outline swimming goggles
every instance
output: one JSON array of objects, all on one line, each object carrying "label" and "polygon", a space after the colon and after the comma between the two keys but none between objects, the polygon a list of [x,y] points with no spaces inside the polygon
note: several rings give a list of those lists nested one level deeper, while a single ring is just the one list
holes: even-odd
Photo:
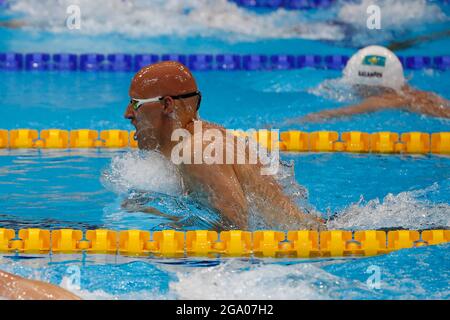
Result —
[{"label": "swimming goggles", "polygon": [[[157,97],[145,99],[137,99],[131,98],[130,102],[134,110],[136,111],[144,104],[148,103],[157,102],[162,100],[165,98],[162,96],[158,97]],[[198,96],[199,98],[197,105],[197,110],[199,109],[202,96],[200,91],[195,91],[195,92],[179,95],[173,96],[169,96],[173,99],[183,99]]]}]

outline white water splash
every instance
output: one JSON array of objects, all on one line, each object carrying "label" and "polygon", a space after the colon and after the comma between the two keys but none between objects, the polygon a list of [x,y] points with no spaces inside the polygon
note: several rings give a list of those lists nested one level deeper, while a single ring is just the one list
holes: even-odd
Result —
[{"label": "white water splash", "polygon": [[285,266],[276,264],[262,264],[250,265],[246,262],[233,259],[215,267],[199,268],[177,272],[178,281],[169,283],[171,292],[179,299],[262,299],[266,300],[287,299],[331,299],[339,297],[339,292],[344,289],[359,290],[367,290],[364,285],[355,281],[351,281],[337,277],[323,270],[317,265],[310,263],[305,263]]},{"label": "white water splash", "polygon": [[329,229],[348,229],[353,230],[372,229],[393,228],[416,229],[429,229],[439,227],[450,228],[450,205],[446,203],[435,203],[425,199],[426,195],[438,190],[439,186],[435,183],[430,187],[422,190],[402,192],[397,195],[389,194],[381,201],[378,199],[371,200],[367,202],[363,200],[355,204],[351,205],[338,214],[334,220],[329,221],[327,225]]},{"label": "white water splash", "polygon": [[[341,1],[337,15],[338,21],[344,22],[352,26],[355,31],[350,41],[355,45],[366,45],[389,40],[398,40],[398,35],[402,34],[406,35],[413,30],[423,29],[425,25],[435,23],[448,21],[449,17],[442,11],[438,5],[426,0],[363,0],[359,1]],[[368,16],[366,11],[369,5],[377,5],[381,11],[381,30],[369,30],[366,25]]]},{"label": "white water splash", "polygon": [[182,192],[182,181],[177,169],[174,165],[163,156],[155,152],[131,151],[113,158],[109,167],[102,175],[102,181],[106,188],[118,193],[125,193],[132,190],[156,192],[171,195],[180,195]]},{"label": "white water splash", "polygon": [[83,289],[75,289],[72,287],[67,285],[67,279],[63,278],[59,286],[67,290],[76,295],[84,300],[164,300],[172,298],[167,295],[163,295],[157,292],[153,292],[149,290],[144,290],[119,294],[112,294],[100,289],[95,290],[91,291]]},{"label": "white water splash", "polygon": [[118,33],[132,37],[145,36],[190,36],[194,35],[207,36],[229,33],[234,35],[269,38],[290,38],[303,36],[307,38],[320,38],[332,40],[341,37],[339,28],[323,23],[316,24],[312,22],[303,26],[301,13],[293,11],[279,10],[262,15],[246,10],[227,0],[153,0],[149,1],[131,0],[115,0],[103,1],[81,0],[61,0],[57,2],[50,0],[25,0],[13,2],[11,6],[11,12],[18,14],[22,14],[28,26],[57,33],[68,31],[65,24],[67,6],[75,4],[81,7],[81,28],[79,32],[83,34],[95,35],[109,33]]},{"label": "white water splash", "polygon": [[[259,14],[238,6],[234,3],[226,0],[188,0],[184,1],[172,0],[115,0],[103,1],[81,0],[24,0],[20,1],[12,1],[10,8],[11,13],[23,19],[30,30],[43,30],[56,33],[69,32],[65,25],[66,9],[69,5],[79,5],[81,10],[81,28],[78,33],[88,35],[115,33],[133,38],[137,37],[176,36],[216,36],[230,40],[246,40],[266,38],[299,38],[342,41],[350,39],[354,44],[363,45],[376,41],[380,42],[389,39],[395,39],[395,32],[406,32],[415,26],[445,21],[449,19],[436,4],[431,4],[424,0],[364,0],[357,2],[342,1],[330,9],[320,10],[316,13],[300,10],[288,10],[280,9],[263,14]],[[366,9],[369,4],[378,4],[382,11],[382,32],[370,32],[366,27],[367,14]]]},{"label": "white water splash", "polygon": [[438,21],[445,21],[447,18],[438,5],[426,0],[363,0],[361,1],[347,1],[341,2],[341,7],[337,15],[340,20],[351,24],[361,29],[367,29],[366,24],[368,14],[365,12],[370,5],[377,5],[381,10],[382,29],[397,30],[405,30],[412,26],[417,26],[418,23],[426,23]]},{"label": "white water splash", "polygon": [[344,81],[343,78],[336,78],[334,79],[327,79],[322,82],[317,86],[313,88],[307,90],[308,93],[327,99],[332,100],[339,102],[355,102],[359,97],[353,87]]}]

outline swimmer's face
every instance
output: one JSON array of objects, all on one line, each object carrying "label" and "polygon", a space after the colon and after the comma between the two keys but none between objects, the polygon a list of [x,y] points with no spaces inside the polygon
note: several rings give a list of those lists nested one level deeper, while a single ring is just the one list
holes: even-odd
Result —
[{"label": "swimmer's face", "polygon": [[[135,136],[138,142],[138,145],[140,149],[152,150],[159,149],[159,145],[163,134],[165,120],[173,111],[173,100],[169,97],[164,97],[162,100],[143,104],[135,110],[131,101],[127,107],[125,113],[125,118],[129,119],[136,130]],[[149,97],[141,98],[143,96],[130,88],[130,96],[134,99],[144,99]]]},{"label": "swimmer's face", "polygon": [[125,118],[130,119],[136,130],[136,138],[140,149],[145,149],[150,150],[157,149],[169,141],[173,130],[176,128],[181,128],[197,117],[197,110],[200,100],[200,94],[198,93],[196,83],[191,73],[187,67],[177,62],[171,61],[165,61],[147,66],[138,71],[132,80],[129,92],[131,100],[125,112]]}]

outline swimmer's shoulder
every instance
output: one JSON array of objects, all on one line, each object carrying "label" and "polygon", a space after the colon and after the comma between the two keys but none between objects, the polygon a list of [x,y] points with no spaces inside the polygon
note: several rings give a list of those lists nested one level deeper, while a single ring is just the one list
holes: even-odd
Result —
[{"label": "swimmer's shoulder", "polygon": [[[212,129],[217,129],[224,133],[226,132],[226,129],[222,126],[215,123],[210,122],[202,120],[197,120],[200,121],[201,121],[203,133],[205,130]],[[195,122],[191,122],[187,124],[186,129],[192,133],[194,132],[195,126]]]}]

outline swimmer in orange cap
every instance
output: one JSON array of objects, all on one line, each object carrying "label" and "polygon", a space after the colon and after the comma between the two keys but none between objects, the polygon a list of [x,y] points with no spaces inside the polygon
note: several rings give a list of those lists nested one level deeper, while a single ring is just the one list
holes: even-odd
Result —
[{"label": "swimmer in orange cap", "polygon": [[57,286],[47,283],[39,281],[26,279],[20,277],[0,270],[0,299],[25,300],[80,300],[80,298],[73,294]]},{"label": "swimmer in orange cap", "polygon": [[293,124],[299,122],[318,122],[327,119],[392,109],[398,109],[430,116],[444,118],[450,118],[450,101],[438,96],[434,93],[417,90],[407,84],[404,77],[402,64],[395,54],[386,48],[379,46],[369,46],[358,51],[348,62],[343,72],[344,74],[342,81],[352,86],[358,96],[364,99],[361,103],[355,105],[339,108],[326,110],[309,114],[301,118],[288,120],[283,124]]},{"label": "swimmer in orange cap", "polygon": [[[315,229],[323,228],[323,222],[313,215],[302,212],[288,196],[284,194],[282,188],[271,175],[260,175],[260,164],[191,164],[181,163],[179,167],[186,191],[197,199],[220,213],[225,222],[232,228],[248,228],[250,212],[254,213],[265,222],[265,226]],[[170,138],[175,129],[184,129],[194,137],[193,143],[196,143],[194,128],[199,121],[197,112],[200,105],[201,96],[194,78],[187,67],[177,62],[168,61],[155,64],[143,68],[133,77],[129,91],[131,100],[127,107],[124,115],[136,128],[136,138],[140,149],[149,150],[156,150],[170,160],[173,150],[177,143]],[[224,128],[212,123],[202,122],[202,131],[214,129],[226,134]],[[204,149],[205,144],[200,142]]]}]

